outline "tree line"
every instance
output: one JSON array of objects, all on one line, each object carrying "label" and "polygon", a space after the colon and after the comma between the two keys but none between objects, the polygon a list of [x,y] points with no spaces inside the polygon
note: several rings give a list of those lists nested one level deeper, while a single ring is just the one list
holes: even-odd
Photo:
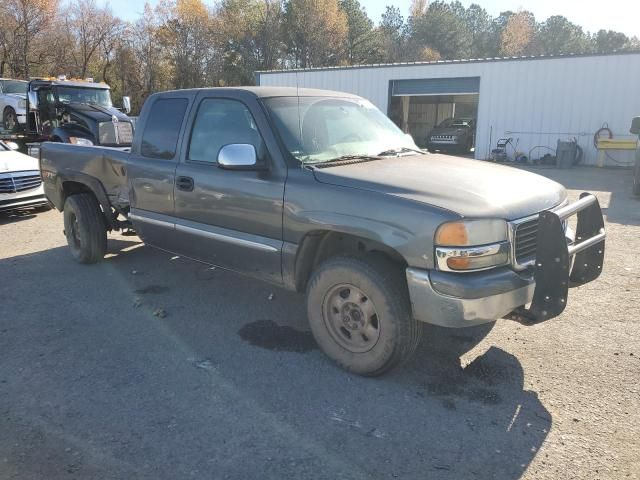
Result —
[{"label": "tree line", "polygon": [[111,84],[115,98],[129,93],[136,111],[151,92],[176,88],[254,84],[254,71],[276,69],[507,56],[600,53],[640,49],[640,39],[606,29],[591,34],[563,16],[553,16],[539,22],[530,11],[506,11],[494,18],[477,3],[465,8],[459,1],[413,0],[407,19],[397,7],[389,6],[376,23],[357,0],[218,0],[212,7],[201,0],[162,0],[154,7],[147,3],[136,21],[124,21],[107,6],[100,5],[94,0],[73,0],[65,5],[59,0],[4,0],[0,5],[0,76],[19,78],[65,74],[72,77],[91,78]]}]

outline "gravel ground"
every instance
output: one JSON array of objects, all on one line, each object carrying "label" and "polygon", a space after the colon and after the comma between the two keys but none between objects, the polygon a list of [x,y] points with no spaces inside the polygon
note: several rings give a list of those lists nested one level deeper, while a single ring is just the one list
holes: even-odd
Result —
[{"label": "gravel ground", "polygon": [[413,363],[380,379],[357,378],[336,368],[318,350],[306,327],[302,296],[142,246],[136,237],[110,236],[108,259],[96,266],[81,266],[72,261],[64,243],[61,216],[57,211],[0,219],[0,479],[76,479],[289,478],[337,479],[376,478],[483,479],[640,478],[640,328],[637,311],[640,304],[640,202],[632,198],[629,171],[582,169],[563,171],[548,169],[535,170],[565,183],[574,196],[583,190],[596,191],[607,217],[608,239],[604,273],[598,281],[572,291],[566,312],[554,320],[529,328],[504,319],[493,327],[449,332],[429,330]]}]

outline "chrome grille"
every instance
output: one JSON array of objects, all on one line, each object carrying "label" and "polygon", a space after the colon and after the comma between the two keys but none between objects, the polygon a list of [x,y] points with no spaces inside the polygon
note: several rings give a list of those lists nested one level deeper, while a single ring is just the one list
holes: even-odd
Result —
[{"label": "chrome grille", "polygon": [[535,259],[535,256],[537,244],[537,237],[539,220],[537,217],[531,220],[526,221],[517,225],[515,231],[515,260],[517,264],[522,265]]},{"label": "chrome grille", "polygon": [[133,131],[132,124],[128,122],[101,122],[98,127],[99,141],[101,145],[129,145],[132,143],[133,135]]},{"label": "chrome grille", "polygon": [[0,193],[15,193],[37,188],[41,185],[41,178],[39,172],[28,171],[30,172],[17,172],[5,174],[0,174]]}]

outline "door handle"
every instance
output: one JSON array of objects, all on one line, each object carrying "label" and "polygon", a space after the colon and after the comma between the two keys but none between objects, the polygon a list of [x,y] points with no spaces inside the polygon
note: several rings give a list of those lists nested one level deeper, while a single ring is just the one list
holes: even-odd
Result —
[{"label": "door handle", "polygon": [[176,178],[176,185],[179,190],[188,191],[190,191],[189,192],[194,190],[194,182],[193,178],[189,177],[181,176]]}]

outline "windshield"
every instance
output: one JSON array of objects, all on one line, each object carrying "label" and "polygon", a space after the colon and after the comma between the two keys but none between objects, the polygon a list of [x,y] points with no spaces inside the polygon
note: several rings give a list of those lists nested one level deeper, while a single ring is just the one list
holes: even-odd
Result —
[{"label": "windshield", "polygon": [[329,161],[348,156],[375,156],[387,151],[404,149],[419,150],[412,138],[404,133],[387,117],[369,102],[363,99],[316,97],[278,97],[267,99],[265,102],[273,117],[277,129],[286,147],[293,156],[304,163],[313,163]]},{"label": "windshield", "polygon": [[3,80],[0,81],[2,89],[2,93],[7,94],[26,94],[27,90],[27,82],[23,81],[13,80]]},{"label": "windshield", "polygon": [[105,107],[112,107],[112,104],[109,89],[86,88],[80,87],[57,86],[56,91],[58,99],[61,103],[82,103],[98,105]]}]

